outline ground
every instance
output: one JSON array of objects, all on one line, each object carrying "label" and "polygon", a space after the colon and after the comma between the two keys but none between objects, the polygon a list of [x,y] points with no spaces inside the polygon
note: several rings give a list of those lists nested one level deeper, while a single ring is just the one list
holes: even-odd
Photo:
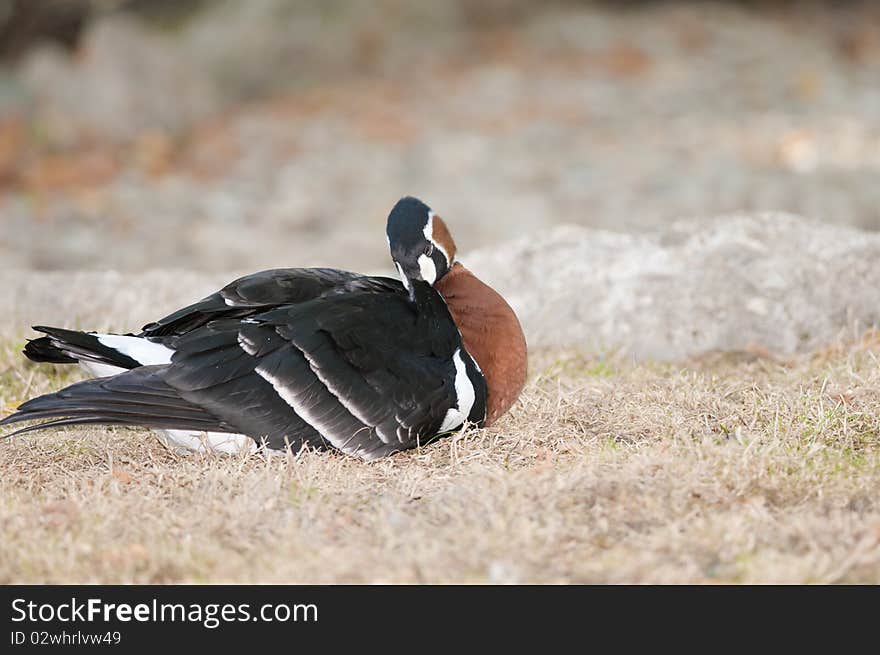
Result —
[{"label": "ground", "polygon": [[[170,451],[147,431],[111,428],[64,429],[3,440],[0,461],[0,583],[178,583],[558,582],[717,583],[721,582],[880,583],[880,450],[880,335],[871,331],[860,338],[787,360],[747,353],[711,355],[677,364],[632,361],[620,356],[546,351],[532,353],[530,380],[519,403],[500,423],[370,464],[326,451],[267,458],[183,454]],[[79,374],[24,362],[17,343],[6,343],[0,354],[0,406],[8,411],[24,398],[59,387]]]}]

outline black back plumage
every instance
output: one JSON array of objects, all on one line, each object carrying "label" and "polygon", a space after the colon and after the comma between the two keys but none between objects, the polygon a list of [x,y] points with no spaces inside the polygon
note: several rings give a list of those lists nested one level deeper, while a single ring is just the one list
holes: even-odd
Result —
[{"label": "black back plumage", "polygon": [[[31,401],[1,423],[56,417],[67,423],[116,423],[243,433],[272,447],[329,446],[369,459],[423,443],[437,433],[447,412],[457,404],[454,356],[460,349],[476,397],[467,418],[477,424],[484,419],[487,393],[483,379],[467,353],[443,299],[429,285],[423,285],[415,306],[399,281],[329,269],[285,269],[260,272],[235,281],[219,292],[145,327],[142,335],[174,349],[171,365],[137,368],[109,379],[88,381]],[[146,381],[154,388],[148,401],[118,393],[119,384],[133,390]],[[165,405],[176,413],[174,426],[159,418]]]},{"label": "black back plumage", "polygon": [[271,269],[248,275],[235,280],[216,293],[145,326],[141,334],[146,337],[157,338],[184,334],[213,320],[220,318],[243,318],[286,304],[299,304],[322,297],[358,291],[393,292],[401,289],[401,283],[389,278],[363,275],[348,271],[326,268],[290,268],[286,269]]}]

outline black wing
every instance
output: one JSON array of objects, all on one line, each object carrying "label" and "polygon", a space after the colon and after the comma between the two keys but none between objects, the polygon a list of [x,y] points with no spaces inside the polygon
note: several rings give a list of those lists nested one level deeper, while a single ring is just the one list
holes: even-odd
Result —
[{"label": "black wing", "polygon": [[149,337],[159,337],[183,334],[219,318],[245,318],[284,305],[301,303],[325,296],[357,290],[402,291],[403,287],[397,280],[381,277],[372,277],[342,270],[323,268],[290,268],[286,269],[272,269],[248,275],[232,282],[219,291],[144,327],[141,335]]},{"label": "black wing", "polygon": [[[331,445],[347,453],[371,459],[425,442],[437,433],[448,410],[456,404],[454,352],[461,347],[461,338],[441,298],[416,312],[403,293],[368,292],[319,298],[296,305],[286,305],[243,320],[216,320],[173,341],[176,352],[164,380],[185,399],[252,437],[265,437],[270,447],[283,447],[286,441]],[[477,399],[471,415],[476,422],[484,418],[486,392],[482,377],[475,374]]]}]

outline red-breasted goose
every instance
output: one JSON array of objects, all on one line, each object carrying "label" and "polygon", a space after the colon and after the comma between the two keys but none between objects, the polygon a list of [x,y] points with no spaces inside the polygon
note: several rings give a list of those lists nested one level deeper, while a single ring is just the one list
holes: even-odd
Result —
[{"label": "red-breasted goose", "polygon": [[232,451],[268,448],[332,447],[368,460],[417,446],[461,427],[466,421],[479,426],[492,424],[515,402],[526,380],[527,347],[518,319],[503,298],[455,260],[456,248],[446,224],[422,202],[409,196],[398,201],[387,219],[387,238],[400,281],[326,268],[268,270],[240,278],[218,292],[144,327],[138,335],[108,335],[37,326],[46,336],[30,341],[23,352],[34,361],[81,364],[100,377],[25,402],[0,425],[52,418],[18,432],[75,424],[110,424],[144,426],[161,430],[172,442],[190,448]]}]

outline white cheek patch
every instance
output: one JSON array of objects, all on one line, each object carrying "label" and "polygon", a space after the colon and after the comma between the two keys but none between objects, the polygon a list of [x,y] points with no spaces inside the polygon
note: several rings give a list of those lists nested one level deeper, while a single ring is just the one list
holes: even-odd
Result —
[{"label": "white cheek patch", "polygon": [[399,263],[394,262],[398,271],[401,281],[404,287],[409,291],[410,287],[408,279]]},{"label": "white cheek patch", "polygon": [[429,284],[433,285],[436,280],[437,272],[433,259],[424,254],[419,256],[418,261],[420,268],[422,279]]}]

